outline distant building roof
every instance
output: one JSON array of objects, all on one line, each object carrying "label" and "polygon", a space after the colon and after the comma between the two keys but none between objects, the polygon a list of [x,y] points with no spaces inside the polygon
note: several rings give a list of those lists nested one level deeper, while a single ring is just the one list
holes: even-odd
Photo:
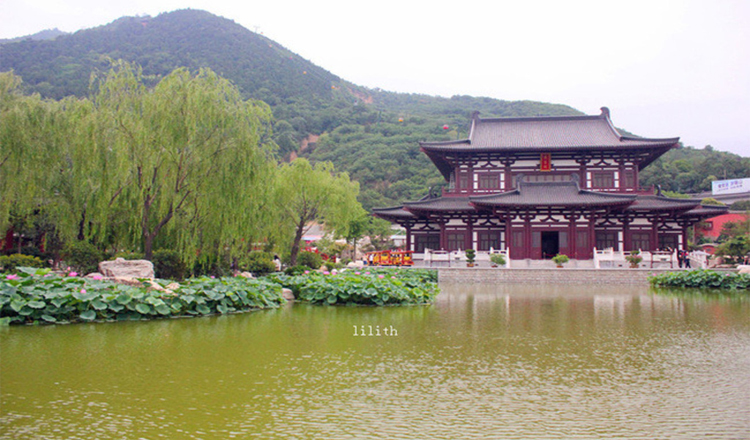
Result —
[{"label": "distant building roof", "polygon": [[700,206],[700,199],[688,199],[670,198],[658,195],[640,195],[632,205],[628,207],[628,210],[641,211],[656,211],[679,210],[689,210]]},{"label": "distant building roof", "polygon": [[403,209],[403,206],[398,207],[384,208],[375,208],[372,210],[374,215],[381,218],[388,220],[395,219],[401,219],[416,218],[413,214]]},{"label": "distant building roof", "polygon": [[441,156],[446,153],[511,152],[533,152],[578,151],[587,150],[598,151],[603,149],[636,150],[645,150],[649,152],[645,160],[639,165],[642,168],[679,143],[679,137],[667,138],[645,138],[623,135],[615,128],[610,119],[609,110],[603,106],[601,115],[589,116],[569,116],[506,118],[495,118],[481,119],[476,112],[472,120],[471,130],[468,139],[444,142],[421,142],[420,147],[431,159],[445,176],[451,168],[442,163]]}]

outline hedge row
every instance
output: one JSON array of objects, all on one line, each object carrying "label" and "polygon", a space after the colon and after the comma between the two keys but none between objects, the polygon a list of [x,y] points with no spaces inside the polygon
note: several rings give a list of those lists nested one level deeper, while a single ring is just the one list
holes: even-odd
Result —
[{"label": "hedge row", "polygon": [[407,269],[371,269],[373,270],[354,271],[348,270],[337,274],[312,272],[296,276],[276,275],[269,277],[283,286],[292,290],[298,300],[307,301],[317,304],[347,304],[384,306],[389,305],[426,304],[432,302],[439,291],[436,281],[437,275],[436,271]]},{"label": "hedge row", "polygon": [[690,271],[670,272],[654,275],[649,278],[649,282],[654,286],[669,287],[702,288],[718,289],[737,290],[745,290],[750,289],[750,275],[746,274],[728,273],[721,273],[709,270],[692,270]]}]

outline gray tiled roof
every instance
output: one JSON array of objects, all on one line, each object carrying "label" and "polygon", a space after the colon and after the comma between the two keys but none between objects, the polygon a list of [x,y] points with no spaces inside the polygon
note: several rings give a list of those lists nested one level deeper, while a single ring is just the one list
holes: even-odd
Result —
[{"label": "gray tiled roof", "polygon": [[422,201],[405,203],[404,208],[409,211],[475,211],[475,208],[469,204],[469,197],[438,197],[440,198],[427,199]]},{"label": "gray tiled roof", "polygon": [[699,206],[686,212],[685,215],[692,216],[698,216],[702,217],[707,218],[720,215],[728,212],[729,210],[727,206],[711,205],[699,205]]},{"label": "gray tiled roof", "polygon": [[628,210],[639,211],[683,210],[691,209],[700,205],[700,200],[696,199],[680,199],[664,197],[664,196],[651,195],[649,196],[639,196],[633,204],[627,208]]},{"label": "gray tiled roof", "polygon": [[485,119],[475,118],[472,122],[472,127],[469,139],[451,142],[425,142],[420,144],[423,149],[433,151],[487,151],[510,150],[541,150],[548,151],[558,149],[594,149],[618,147],[623,148],[670,147],[678,142],[679,138],[667,138],[653,139],[622,136],[611,123],[608,110],[604,109],[601,115],[593,116],[543,117],[525,118],[499,118]]},{"label": "gray tiled roof", "polygon": [[470,201],[477,206],[511,207],[546,206],[566,207],[585,206],[607,206],[628,205],[636,199],[635,195],[601,193],[579,189],[577,182],[570,181],[566,182],[522,182],[517,190],[493,195],[471,197]]},{"label": "gray tiled roof", "polygon": [[390,208],[375,208],[372,210],[374,215],[384,218],[414,218],[413,214],[403,209],[403,207],[392,207]]}]

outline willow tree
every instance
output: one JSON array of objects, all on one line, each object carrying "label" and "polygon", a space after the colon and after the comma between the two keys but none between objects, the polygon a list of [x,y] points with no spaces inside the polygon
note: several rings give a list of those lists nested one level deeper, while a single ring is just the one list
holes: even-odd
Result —
[{"label": "willow tree", "polygon": [[0,73],[0,227],[4,231],[8,224],[10,212],[22,216],[30,212],[38,206],[40,197],[45,193],[44,175],[53,163],[50,155],[51,147],[48,135],[53,117],[52,103],[40,99],[38,95],[26,96],[21,93],[21,78],[10,72]]},{"label": "willow tree", "polygon": [[290,258],[291,264],[295,266],[303,234],[312,221],[322,222],[327,230],[332,231],[339,236],[346,236],[353,221],[365,212],[357,200],[359,189],[358,182],[351,182],[347,173],[335,173],[333,165],[328,162],[321,162],[312,166],[307,160],[299,158],[290,163],[284,165],[279,169],[276,181],[275,198],[279,212],[279,226],[281,231],[293,232],[291,239]]},{"label": "willow tree", "polygon": [[99,225],[98,235],[112,230],[122,245],[140,244],[146,258],[151,258],[155,242],[161,237],[170,237],[170,245],[189,257],[202,250],[237,249],[239,241],[256,239],[264,222],[262,217],[270,212],[261,208],[268,193],[274,165],[264,144],[272,117],[270,108],[262,102],[242,99],[237,88],[208,69],[201,69],[195,76],[185,69],[177,69],[150,88],[146,85],[140,69],[125,63],[120,63],[98,82],[94,99],[100,130],[98,141],[109,158],[101,164],[102,196],[96,200],[95,224]]}]

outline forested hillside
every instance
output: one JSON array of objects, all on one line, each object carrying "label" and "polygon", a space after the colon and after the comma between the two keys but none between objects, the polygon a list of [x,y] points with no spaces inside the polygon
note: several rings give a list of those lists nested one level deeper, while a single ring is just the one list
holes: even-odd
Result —
[{"label": "forested hillside", "polygon": [[153,17],[124,17],[107,25],[44,41],[30,39],[0,46],[0,71],[12,70],[23,78],[27,88],[44,96],[58,99],[69,95],[86,96],[88,92],[90,73],[96,69],[106,70],[109,66],[109,59],[123,59],[141,65],[145,75],[164,76],[179,66],[195,70],[202,67],[209,67],[220,75],[232,81],[247,95],[271,94],[282,99],[295,98],[330,97],[332,85],[339,81],[338,77],[311,63],[265,37],[249,31],[232,21],[199,10],[181,10]]},{"label": "forested hillside", "polygon": [[695,193],[711,190],[711,181],[750,177],[750,158],[745,158],[732,153],[717,151],[708,145],[702,149],[687,147],[671,150],[654,162],[641,172],[640,177],[643,186],[658,185],[664,190],[682,193]]},{"label": "forested hillside", "polygon": [[[273,137],[279,158],[302,156],[314,161],[331,160],[339,171],[346,171],[361,184],[361,200],[365,208],[390,205],[420,197],[431,187],[442,184],[442,179],[427,158],[419,152],[418,141],[455,139],[466,136],[472,111],[479,111],[483,117],[578,115],[582,113],[568,106],[529,101],[511,101],[465,96],[446,98],[414,94],[395,93],[354,85],[304,59],[269,39],[246,29],[230,20],[197,10],[181,10],[152,17],[124,17],[106,25],[44,40],[26,38],[0,45],[0,72],[12,70],[24,80],[24,91],[56,100],[71,95],[88,96],[92,74],[108,70],[113,60],[122,59],[140,65],[147,80],[154,84],[177,67],[186,67],[194,71],[207,66],[237,86],[244,97],[263,100],[271,106],[275,120]],[[682,149],[670,153],[643,172],[643,184],[661,184],[664,189],[687,192],[706,188],[708,177],[750,177],[748,162],[728,153],[689,149]]]}]

